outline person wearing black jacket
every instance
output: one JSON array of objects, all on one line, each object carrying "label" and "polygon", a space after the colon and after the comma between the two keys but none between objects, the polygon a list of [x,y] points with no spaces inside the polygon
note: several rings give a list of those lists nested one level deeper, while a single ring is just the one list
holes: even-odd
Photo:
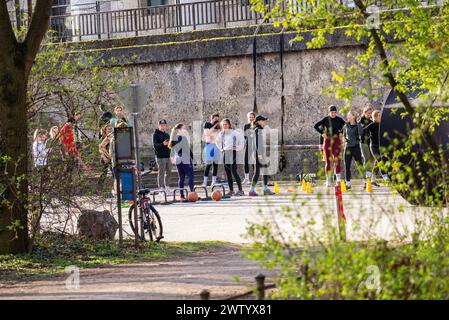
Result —
[{"label": "person wearing black jacket", "polygon": [[[368,131],[366,131],[362,134],[361,139],[361,147],[363,156],[365,160],[365,165],[367,168],[371,167],[374,159],[370,149],[370,135]],[[370,124],[373,122],[372,119],[373,108],[369,106],[366,106],[363,110],[363,114],[359,121],[360,125],[361,123],[362,129],[364,129]]]},{"label": "person wearing black jacket", "polygon": [[254,135],[255,139],[255,150],[256,162],[254,174],[248,196],[259,196],[255,191],[256,186],[260,175],[264,176],[263,177],[263,182],[264,188],[263,195],[271,195],[275,194],[268,188],[268,176],[266,173],[266,169],[268,166],[268,159],[266,155],[266,144],[263,132],[267,118],[262,115],[258,115],[255,119],[255,123],[256,125]]},{"label": "person wearing black jacket", "polygon": [[[373,186],[380,186],[375,182],[376,178],[376,173],[380,170],[378,166],[378,162],[381,161],[380,147],[379,138],[379,133],[381,117],[381,113],[378,109],[372,112],[373,122],[369,124],[365,129],[364,127],[364,134],[366,131],[369,135],[370,141],[370,149],[375,161],[372,172],[367,171],[367,177],[371,179]],[[389,179],[387,175],[381,172],[382,178],[385,180]]]},{"label": "person wearing black jacket", "polygon": [[326,174],[326,181],[325,186],[329,188],[332,174],[332,159],[334,163],[336,178],[336,183],[339,183],[341,175],[341,163],[342,133],[345,122],[341,117],[337,116],[337,107],[333,105],[328,107],[329,115],[320,120],[314,125],[314,129],[321,134],[324,139],[323,147],[325,155],[326,164],[325,168]]},{"label": "person wearing black jacket", "polygon": [[254,168],[254,152],[253,148],[254,142],[254,135],[255,123],[256,114],[252,111],[247,114],[248,124],[247,122],[244,126],[245,150],[244,159],[244,169],[245,177],[242,183],[244,185],[250,184],[250,180],[249,176],[250,170],[250,162]]},{"label": "person wearing black jacket", "polygon": [[170,156],[171,151],[168,146],[170,137],[168,133],[166,132],[167,128],[167,124],[166,120],[160,120],[159,122],[158,129],[155,129],[153,136],[153,146],[156,158],[156,162],[158,167],[158,185],[159,189],[164,189],[168,193],[170,193],[169,184],[169,180],[172,167]]},{"label": "person wearing black jacket", "polygon": [[345,167],[346,185],[349,190],[351,187],[351,163],[354,158],[357,167],[363,176],[365,175],[364,164],[364,160],[361,149],[361,138],[363,134],[362,126],[360,122],[357,122],[358,114],[357,112],[351,110],[347,115],[347,122],[343,129],[343,136],[345,141],[344,156]]},{"label": "person wearing black jacket", "polygon": [[[189,188],[190,192],[194,192],[194,181],[193,158],[193,154],[189,134],[184,124],[178,123],[172,130],[168,146],[175,154],[175,161],[178,173],[179,180],[178,181],[178,186],[180,189],[184,189],[185,178],[187,175],[189,182]],[[181,201],[186,201],[186,199],[183,191],[180,191]]]}]

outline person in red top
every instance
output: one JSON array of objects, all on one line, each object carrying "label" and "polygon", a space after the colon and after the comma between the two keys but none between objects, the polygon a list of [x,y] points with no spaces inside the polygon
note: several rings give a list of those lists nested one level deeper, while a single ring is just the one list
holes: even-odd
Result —
[{"label": "person in red top", "polygon": [[75,138],[73,130],[73,126],[76,121],[74,117],[70,117],[64,125],[59,132],[61,142],[63,147],[64,155],[68,159],[67,171],[72,171],[75,166],[80,165],[85,170],[90,172],[91,168],[85,164],[81,157],[80,157],[78,149],[75,142]]},{"label": "person in red top", "polygon": [[72,129],[73,124],[75,121],[75,119],[71,117],[67,121],[61,129],[60,132],[60,138],[62,143],[65,156],[76,156],[78,155],[78,151],[75,142],[74,134]]}]

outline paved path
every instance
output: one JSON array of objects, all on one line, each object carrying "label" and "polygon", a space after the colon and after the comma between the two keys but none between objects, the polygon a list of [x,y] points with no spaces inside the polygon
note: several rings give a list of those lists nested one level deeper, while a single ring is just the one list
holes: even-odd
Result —
[{"label": "paved path", "polygon": [[[88,269],[80,271],[80,289],[68,289],[65,284],[66,276],[53,278],[48,280],[14,283],[0,283],[0,299],[113,299],[135,299],[139,300],[148,299],[199,299],[199,293],[204,289],[208,289],[211,294],[211,299],[221,299],[240,294],[252,289],[255,284],[254,277],[262,271],[267,277],[267,284],[274,271],[261,270],[253,261],[242,259],[240,248],[233,246],[229,246],[216,252],[181,258],[175,260],[133,264],[118,265],[113,267],[94,269]],[[240,278],[239,282],[234,281],[236,276]]]},{"label": "paved path", "polygon": [[[313,217],[317,219],[317,229],[321,226],[320,218],[325,213],[329,213],[337,220],[334,188],[316,187],[313,194],[308,194],[300,192],[295,200],[292,199],[292,193],[287,192],[288,185],[280,185],[281,195],[262,197],[237,197],[216,202],[210,201],[192,203],[174,204],[158,207],[162,217],[164,226],[165,241],[187,241],[220,240],[238,243],[246,243],[252,241],[244,237],[249,222],[260,221],[262,217],[275,218],[286,234],[294,235],[296,231],[291,228],[290,222],[281,218],[279,211],[288,206],[306,218]],[[353,189],[344,194],[344,208],[347,219],[348,237],[357,238],[363,237],[368,232],[375,232],[376,236],[391,238],[391,232],[394,228],[393,221],[402,228],[406,226],[411,228],[413,218],[417,215],[422,214],[422,209],[411,206],[397,194],[385,187],[375,188],[373,193],[368,193],[363,190],[362,181],[357,181]],[[397,206],[403,206],[405,214],[397,214]],[[357,230],[357,221],[361,222],[361,230]]]}]

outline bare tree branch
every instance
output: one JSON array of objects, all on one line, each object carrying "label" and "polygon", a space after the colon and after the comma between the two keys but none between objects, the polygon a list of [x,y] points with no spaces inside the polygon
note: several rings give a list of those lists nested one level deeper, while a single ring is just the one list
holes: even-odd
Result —
[{"label": "bare tree branch", "polygon": [[51,11],[52,4],[52,0],[37,0],[36,3],[34,13],[32,17],[29,29],[25,39],[24,44],[26,49],[25,66],[25,74],[27,78],[32,68],[34,59],[40,47],[42,41],[48,29]]}]

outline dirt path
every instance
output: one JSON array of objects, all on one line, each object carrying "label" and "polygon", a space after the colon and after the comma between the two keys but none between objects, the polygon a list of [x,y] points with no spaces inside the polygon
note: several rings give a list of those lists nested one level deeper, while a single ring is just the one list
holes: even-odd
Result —
[{"label": "dirt path", "polygon": [[[241,293],[249,289],[249,285],[254,286],[254,277],[259,273],[267,274],[267,283],[271,283],[270,279],[274,272],[260,269],[257,264],[247,259],[242,259],[240,246],[227,246],[214,252],[205,252],[195,255],[172,260],[133,264],[125,264],[103,268],[81,270],[80,275],[80,289],[67,289],[65,283],[67,276],[53,278],[45,280],[10,283],[0,283],[0,299],[140,299],[199,299],[199,292],[204,289],[208,289],[211,293],[211,299],[224,298]],[[240,277],[240,282],[236,283],[235,276]]]}]

